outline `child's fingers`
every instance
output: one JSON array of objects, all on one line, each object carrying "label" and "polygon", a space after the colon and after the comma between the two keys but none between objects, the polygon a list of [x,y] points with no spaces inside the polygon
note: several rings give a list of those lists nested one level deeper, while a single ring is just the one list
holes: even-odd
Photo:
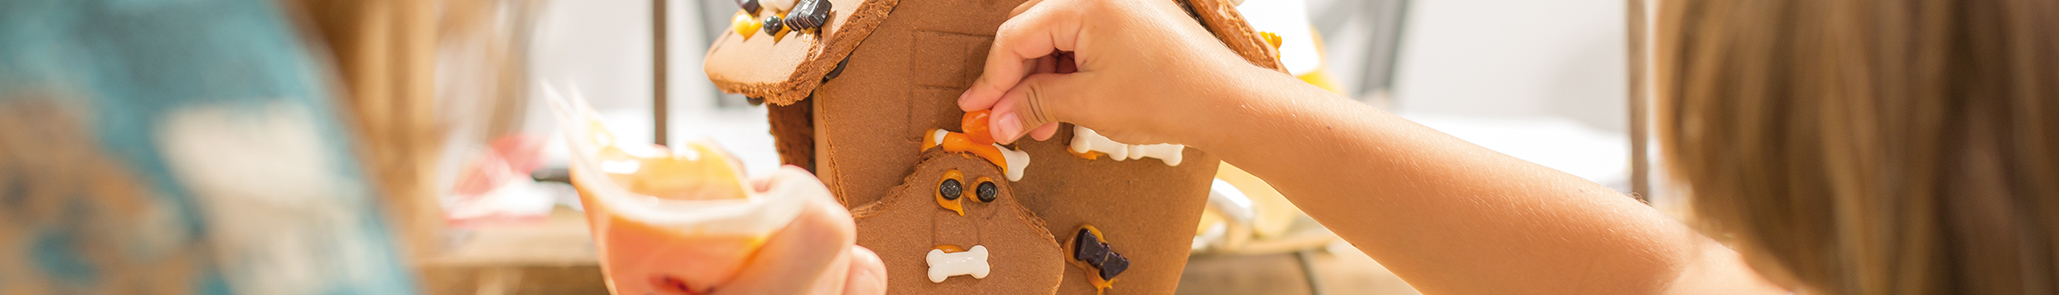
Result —
[{"label": "child's fingers", "polygon": [[1048,0],[1045,4],[1033,6],[1002,24],[997,32],[993,46],[986,60],[983,73],[959,99],[961,110],[970,111],[992,108],[999,99],[1026,76],[1034,72],[1035,63],[1024,62],[1049,55],[1054,51],[1073,51],[1082,26],[1080,9],[1063,4],[1071,0]]},{"label": "child's fingers", "polygon": [[1082,72],[1071,74],[1056,74],[1046,73],[1029,76],[1010,90],[994,105],[989,124],[996,142],[1011,143],[1032,131],[1047,132],[1040,135],[1038,139],[1048,139],[1056,130],[1056,123],[1072,118],[1064,117],[1083,107],[1084,97],[1096,91],[1089,88],[1095,74]]},{"label": "child's fingers", "polygon": [[791,167],[783,167],[767,181],[770,187],[765,194],[803,194],[807,203],[800,215],[784,228],[770,236],[756,254],[736,277],[727,284],[717,287],[719,292],[739,294],[801,294],[814,289],[839,289],[845,285],[844,278],[849,262],[849,248],[855,243],[855,226],[847,211],[833,199],[827,189],[806,171]]},{"label": "child's fingers", "polygon": [[886,272],[883,262],[876,253],[862,246],[853,245],[850,250],[850,265],[846,282],[843,290],[845,295],[874,295],[886,293]]}]

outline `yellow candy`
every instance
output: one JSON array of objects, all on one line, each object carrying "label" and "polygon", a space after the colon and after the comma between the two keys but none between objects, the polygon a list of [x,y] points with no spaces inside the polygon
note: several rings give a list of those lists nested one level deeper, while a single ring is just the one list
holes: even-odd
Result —
[{"label": "yellow candy", "polygon": [[737,15],[733,17],[733,26],[737,32],[747,40],[758,32],[761,27],[763,25],[747,13],[740,11]]},{"label": "yellow candy", "polygon": [[1283,45],[1283,41],[1281,36],[1275,33],[1271,32],[1267,32],[1261,31],[1260,33],[1263,40],[1269,45],[1276,51]]}]

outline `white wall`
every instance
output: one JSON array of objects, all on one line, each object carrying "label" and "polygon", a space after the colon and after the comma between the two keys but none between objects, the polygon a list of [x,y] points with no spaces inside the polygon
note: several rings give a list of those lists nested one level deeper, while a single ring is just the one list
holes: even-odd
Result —
[{"label": "white wall", "polygon": [[1604,131],[1621,132],[1627,130],[1624,9],[1623,0],[1433,0],[1411,2],[1401,44],[1393,96],[1397,111],[1497,117],[1513,116],[1552,116],[1569,118]]}]

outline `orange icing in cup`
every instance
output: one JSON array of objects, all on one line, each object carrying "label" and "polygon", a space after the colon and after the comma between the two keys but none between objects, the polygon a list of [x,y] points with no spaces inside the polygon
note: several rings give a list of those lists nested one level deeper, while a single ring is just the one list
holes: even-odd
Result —
[{"label": "orange icing in cup", "polygon": [[612,180],[632,192],[668,199],[684,200],[741,199],[746,197],[746,191],[739,180],[742,176],[741,169],[726,154],[708,145],[700,143],[688,143],[685,150],[675,153],[656,145],[641,147],[608,146],[601,149],[596,158],[601,162],[601,170]]}]

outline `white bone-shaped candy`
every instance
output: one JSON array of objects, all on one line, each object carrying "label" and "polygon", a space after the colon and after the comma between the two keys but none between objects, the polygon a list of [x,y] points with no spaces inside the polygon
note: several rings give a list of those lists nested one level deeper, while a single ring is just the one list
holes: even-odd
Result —
[{"label": "white bone-shaped candy", "polygon": [[950,276],[961,275],[970,275],[977,279],[982,279],[989,274],[990,268],[987,262],[988,250],[979,244],[966,251],[951,253],[947,253],[939,249],[933,249],[926,255],[926,261],[929,266],[927,274],[929,279],[935,283],[940,283]]},{"label": "white bone-shaped candy", "polygon": [[1176,166],[1182,161],[1184,145],[1175,144],[1156,144],[1134,145],[1120,143],[1107,138],[1090,129],[1075,125],[1074,137],[1069,147],[1071,151],[1077,153],[1100,152],[1117,161],[1142,159],[1147,157],[1159,159],[1169,166]]},{"label": "white bone-shaped candy", "polygon": [[1019,150],[1015,150],[996,144],[992,145],[999,150],[1006,162],[1005,173],[1006,178],[1011,181],[1018,181],[1022,178],[1027,165],[1030,163],[1030,156],[1025,152]]}]

